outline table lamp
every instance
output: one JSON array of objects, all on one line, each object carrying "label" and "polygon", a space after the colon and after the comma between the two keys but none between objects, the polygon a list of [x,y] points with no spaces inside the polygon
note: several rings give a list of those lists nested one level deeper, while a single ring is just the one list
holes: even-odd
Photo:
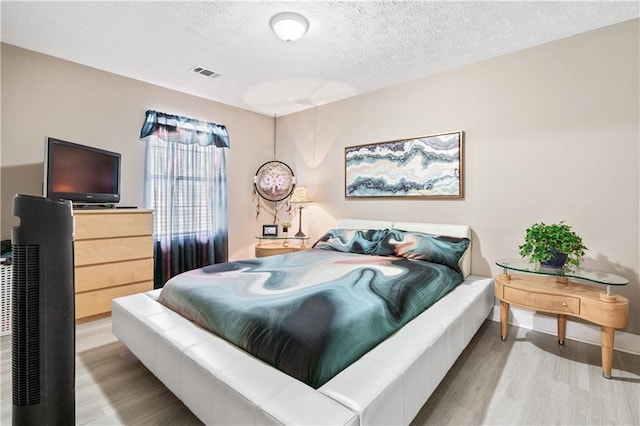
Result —
[{"label": "table lamp", "polygon": [[299,229],[295,236],[296,237],[306,237],[301,228],[302,226],[302,209],[304,208],[303,204],[308,203],[312,201],[309,194],[307,189],[304,187],[296,186],[291,197],[290,202],[292,204],[298,204],[299,214]]}]

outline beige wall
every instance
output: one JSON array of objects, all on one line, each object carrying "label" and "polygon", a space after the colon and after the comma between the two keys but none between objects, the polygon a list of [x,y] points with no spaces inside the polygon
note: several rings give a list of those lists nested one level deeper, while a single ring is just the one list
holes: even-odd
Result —
[{"label": "beige wall", "polygon": [[[278,119],[278,158],[293,166],[299,183],[309,187],[316,201],[305,211],[304,226],[315,239],[339,217],[348,217],[471,224],[474,232],[473,274],[490,275],[499,272],[494,263],[498,258],[517,257],[526,227],[537,221],[553,222],[565,219],[581,235],[589,249],[584,265],[619,273],[631,281],[619,291],[631,300],[629,332],[640,333],[639,233],[640,229],[639,147],[639,20],[634,20],[380,91],[373,92]],[[258,165],[272,157],[273,118],[267,117],[2,44],[2,128],[1,132],[2,196],[2,238],[7,238],[10,227],[10,199],[15,192],[39,194],[41,190],[44,136],[48,135],[123,152],[123,204],[142,205],[144,145],[137,139],[145,109],[154,109],[226,124],[232,137],[228,160],[229,179],[230,259],[252,257],[254,239],[266,217],[255,220],[255,206],[251,199],[252,178]],[[344,200],[344,146],[445,132],[454,130],[465,130],[465,198],[461,200]]]},{"label": "beige wall", "polygon": [[[628,278],[631,284],[618,290],[631,300],[629,332],[640,333],[639,232],[639,29],[638,20],[628,22],[504,56],[406,84],[374,92],[284,117],[278,121],[279,147],[296,165],[300,183],[309,187],[316,201],[305,214],[305,221],[310,223],[312,236],[317,236],[337,218],[346,217],[471,224],[474,232],[473,274],[490,275],[499,273],[495,259],[518,257],[517,246],[523,242],[524,230],[533,223],[566,220],[583,238],[588,250],[584,265],[617,273]],[[344,146],[355,145],[452,131],[465,130],[465,200],[344,200]]]},{"label": "beige wall", "polygon": [[255,208],[251,199],[252,177],[258,165],[271,158],[273,147],[273,118],[203,99],[8,45],[1,44],[2,109],[1,150],[1,199],[2,239],[10,238],[10,231],[15,219],[11,215],[11,200],[15,193],[42,195],[44,148],[45,135],[122,153],[122,205],[143,206],[145,145],[138,138],[146,110],[151,109],[216,122],[227,126],[231,145],[227,158],[228,166],[230,258],[237,259],[252,256],[254,237],[260,228],[254,217]]}]

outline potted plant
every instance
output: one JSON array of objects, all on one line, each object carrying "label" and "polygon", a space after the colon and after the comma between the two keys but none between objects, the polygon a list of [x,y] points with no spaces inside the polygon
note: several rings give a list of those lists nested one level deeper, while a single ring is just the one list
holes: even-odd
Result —
[{"label": "potted plant", "polygon": [[283,232],[283,233],[287,233],[289,228],[291,227],[291,223],[289,222],[282,222],[281,224]]},{"label": "potted plant", "polygon": [[583,244],[582,238],[575,233],[563,220],[558,223],[549,225],[540,222],[533,225],[526,230],[525,243],[519,246],[519,252],[522,257],[529,256],[532,262],[538,262],[544,267],[558,269],[563,268],[566,263],[579,267],[581,259],[587,249]]}]

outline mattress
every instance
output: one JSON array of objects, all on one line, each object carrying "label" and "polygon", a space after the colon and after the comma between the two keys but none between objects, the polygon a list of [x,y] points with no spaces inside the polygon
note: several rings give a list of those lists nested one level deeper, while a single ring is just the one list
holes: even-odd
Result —
[{"label": "mattress", "polygon": [[315,388],[319,387],[445,295],[462,281],[461,273],[441,264],[392,256],[367,255],[315,248],[307,250],[256,259],[218,264],[186,272],[171,279],[162,290],[159,301],[169,308],[287,374]]}]

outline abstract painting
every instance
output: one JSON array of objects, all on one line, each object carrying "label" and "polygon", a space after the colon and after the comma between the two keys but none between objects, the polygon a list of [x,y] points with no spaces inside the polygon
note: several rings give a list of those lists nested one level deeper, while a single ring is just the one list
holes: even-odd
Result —
[{"label": "abstract painting", "polygon": [[355,146],[345,147],[345,197],[350,198],[379,197],[402,197],[450,199],[463,198],[463,131],[453,132],[400,140]]}]

